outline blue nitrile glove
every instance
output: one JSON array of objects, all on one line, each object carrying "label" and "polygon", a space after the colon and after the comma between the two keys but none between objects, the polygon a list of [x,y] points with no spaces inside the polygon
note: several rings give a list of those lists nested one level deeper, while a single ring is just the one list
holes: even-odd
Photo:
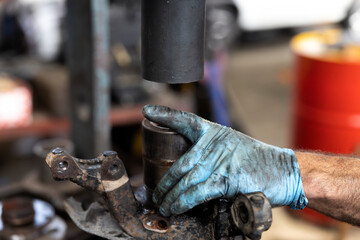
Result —
[{"label": "blue nitrile glove", "polygon": [[173,165],[160,181],[154,192],[153,199],[156,205],[160,205],[160,212],[165,216],[181,214],[201,203],[216,198],[222,197],[231,198],[243,194],[262,191],[274,206],[287,205],[294,209],[303,209],[308,202],[304,192],[298,163],[293,150],[268,145],[234,130],[205,120],[194,114],[175,110],[164,106],[148,105],[143,108],[144,116],[154,122],[172,129],[186,137],[195,145],[179,159]]}]

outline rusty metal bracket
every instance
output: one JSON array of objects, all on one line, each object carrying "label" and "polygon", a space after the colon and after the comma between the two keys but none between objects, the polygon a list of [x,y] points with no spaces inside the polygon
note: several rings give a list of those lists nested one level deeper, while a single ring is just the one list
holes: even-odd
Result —
[{"label": "rusty metal bracket", "polygon": [[46,161],[50,168],[55,179],[60,180],[70,180],[85,188],[95,191],[104,196],[107,208],[110,213],[118,223],[121,229],[127,234],[137,239],[169,239],[170,237],[175,240],[196,238],[197,239],[212,239],[213,227],[210,214],[203,210],[199,213],[192,216],[182,216],[166,218],[162,217],[158,212],[153,209],[145,209],[141,205],[135,198],[124,165],[115,152],[109,151],[103,153],[98,158],[86,160],[72,157],[60,148],[57,148],[47,155]]}]

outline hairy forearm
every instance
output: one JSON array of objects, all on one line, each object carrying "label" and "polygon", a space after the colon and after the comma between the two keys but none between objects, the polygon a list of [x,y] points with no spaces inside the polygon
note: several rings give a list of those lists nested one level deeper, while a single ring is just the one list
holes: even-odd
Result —
[{"label": "hairy forearm", "polygon": [[305,194],[309,200],[308,207],[341,221],[360,226],[360,159],[342,156],[335,156],[317,153],[295,151],[300,167]]}]

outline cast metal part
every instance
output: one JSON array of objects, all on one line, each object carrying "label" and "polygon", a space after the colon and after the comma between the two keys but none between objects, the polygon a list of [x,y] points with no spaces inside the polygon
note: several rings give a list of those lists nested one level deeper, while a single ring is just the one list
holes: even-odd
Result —
[{"label": "cast metal part", "polygon": [[66,224],[60,217],[56,216],[53,208],[50,204],[38,199],[34,199],[26,197],[11,197],[0,202],[0,239],[7,239],[11,240],[20,239],[26,240],[45,239],[50,239],[59,240],[64,238],[66,231]]},{"label": "cast metal part", "polygon": [[43,163],[43,161],[46,157],[48,153],[48,152],[57,147],[60,147],[66,150],[69,154],[74,154],[74,145],[72,141],[68,139],[64,138],[47,138],[49,139],[44,139],[39,141],[35,144],[33,148],[33,152],[36,157],[35,161],[36,160],[41,161],[42,163],[40,167],[39,168],[39,177],[42,182],[47,184],[48,183],[54,185],[54,184],[58,186],[66,184],[67,185],[71,184],[75,185],[73,183],[65,182],[54,182],[51,173],[48,168],[47,166],[48,165]]},{"label": "cast metal part", "polygon": [[214,225],[215,229],[214,234],[214,239],[225,240],[234,239],[238,240],[238,238],[234,238],[234,236],[241,236],[240,240],[241,239],[245,239],[240,229],[235,226],[233,222],[230,209],[232,202],[227,199],[218,199],[214,205],[214,210],[215,214]]},{"label": "cast metal part", "polygon": [[[212,226],[209,220],[205,220],[211,216],[206,216],[203,211],[200,215],[184,217],[184,216],[165,218],[154,210],[144,210],[135,198],[126,172],[123,163],[117,156],[116,152],[109,151],[105,152],[95,159],[89,160],[83,160],[72,157],[61,149],[57,148],[48,154],[46,161],[50,167],[54,178],[61,180],[68,179],[84,187],[95,191],[104,196],[108,210],[118,223],[120,228],[135,239],[167,239],[171,238],[175,240],[196,238],[197,239],[212,239]],[[96,214],[92,214],[90,218],[96,218]]]},{"label": "cast metal part", "polygon": [[[222,199],[211,201],[195,208],[184,214],[167,218],[161,216],[151,201],[152,190],[162,176],[176,159],[184,153],[190,146],[189,142],[182,136],[144,119],[143,124],[144,143],[143,156],[145,167],[145,185],[137,189],[134,194],[122,161],[118,157],[116,152],[110,151],[105,152],[95,159],[79,159],[71,156],[58,147],[48,154],[46,161],[50,168],[55,179],[62,180],[68,179],[84,187],[92,190],[104,196],[105,204],[93,203],[88,209],[84,209],[80,203],[73,199],[68,200],[65,205],[66,210],[74,222],[83,230],[108,239],[194,239],[242,239],[242,233],[257,240],[261,229],[258,223],[262,222],[271,223],[271,208],[270,204],[259,205],[259,202],[247,202],[241,199],[251,199],[253,194],[236,199],[234,203],[230,200]],[[249,225],[255,227],[250,229],[247,224],[239,225],[239,216],[244,216],[243,212],[248,215],[249,219],[254,219],[255,225]],[[267,199],[262,195],[263,202],[268,203]]]},{"label": "cast metal part", "polygon": [[191,142],[181,135],[167,128],[158,125],[146,119],[144,119],[142,123],[142,153],[144,172],[144,181],[145,185],[138,188],[135,192],[136,199],[146,208],[153,208],[155,207],[152,201],[152,197],[153,191],[165,173],[169,170],[173,163],[185,153],[191,146]]},{"label": "cast metal part", "polygon": [[237,227],[242,230],[243,234],[255,240],[260,239],[263,232],[269,229],[271,225],[272,221],[272,216],[271,205],[269,201],[262,192],[252,193],[253,194],[242,195],[238,196],[231,207],[231,214],[234,222]]},{"label": "cast metal part", "polygon": [[73,198],[69,198],[64,202],[64,206],[67,212],[75,224],[82,230],[89,233],[106,239],[115,240],[129,240],[134,238],[126,234],[119,224],[109,212],[108,208],[98,202],[93,203],[86,209],[84,209],[82,202],[78,202]]},{"label": "cast metal part", "polygon": [[154,190],[160,180],[163,176],[169,169],[173,163],[185,153],[191,146],[190,141],[170,129],[159,126],[152,122],[146,119],[144,119],[142,123],[142,149],[144,172],[144,183],[150,190]]},{"label": "cast metal part", "polygon": [[147,80],[164,83],[187,83],[202,80],[204,73],[204,53],[205,31],[205,6],[206,0],[142,0],[142,61],[142,77]]}]

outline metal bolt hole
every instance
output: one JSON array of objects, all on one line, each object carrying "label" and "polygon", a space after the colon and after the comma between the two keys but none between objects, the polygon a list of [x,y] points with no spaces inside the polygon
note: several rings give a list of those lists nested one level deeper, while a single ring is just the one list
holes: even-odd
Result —
[{"label": "metal bolt hole", "polygon": [[60,161],[58,165],[59,167],[62,171],[66,171],[68,168],[68,162],[66,161],[61,161],[61,163]]},{"label": "metal bolt hole", "polygon": [[111,165],[109,170],[111,174],[116,174],[119,170],[119,166],[116,164],[112,164],[114,165]]},{"label": "metal bolt hole", "polygon": [[244,204],[243,203],[240,207],[239,205],[239,215],[241,220],[245,225],[249,220],[249,214],[248,210]]},{"label": "metal bolt hole", "polygon": [[161,229],[167,229],[168,227],[168,223],[164,220],[159,220],[157,224],[158,228]]}]

